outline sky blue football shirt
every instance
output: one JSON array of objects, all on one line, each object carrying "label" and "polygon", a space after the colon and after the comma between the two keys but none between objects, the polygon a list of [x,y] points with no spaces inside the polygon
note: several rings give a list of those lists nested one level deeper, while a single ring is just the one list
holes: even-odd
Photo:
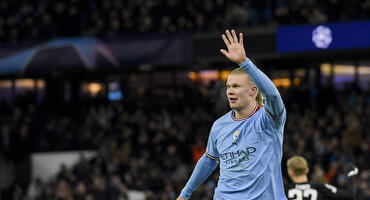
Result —
[{"label": "sky blue football shirt", "polygon": [[217,120],[213,125],[209,138],[206,152],[208,157],[219,159],[220,163],[220,175],[217,187],[215,191],[214,200],[221,200],[262,199],[266,200],[286,199],[283,186],[281,170],[282,147],[283,137],[283,127],[286,117],[285,111],[279,119],[273,119],[262,106],[251,116],[242,120],[236,120],[233,116],[233,111],[229,112]]}]

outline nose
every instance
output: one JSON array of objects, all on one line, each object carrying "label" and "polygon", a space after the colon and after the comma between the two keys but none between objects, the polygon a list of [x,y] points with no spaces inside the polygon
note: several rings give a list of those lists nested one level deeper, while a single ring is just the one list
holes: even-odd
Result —
[{"label": "nose", "polygon": [[228,90],[226,91],[227,95],[233,95],[234,93],[234,91],[231,87],[226,89]]}]

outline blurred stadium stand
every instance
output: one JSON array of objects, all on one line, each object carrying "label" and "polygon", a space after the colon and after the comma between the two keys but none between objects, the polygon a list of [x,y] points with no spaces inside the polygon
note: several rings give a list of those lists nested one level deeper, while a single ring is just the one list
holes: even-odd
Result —
[{"label": "blurred stadium stand", "polygon": [[[303,155],[310,163],[312,179],[344,187],[343,165],[351,161],[359,167],[360,173],[357,183],[359,199],[370,199],[370,137],[368,129],[370,121],[370,35],[345,37],[346,47],[338,45],[338,26],[345,28],[353,23],[364,23],[356,33],[366,33],[370,28],[370,0],[317,1],[281,0],[244,1],[207,0],[201,1],[191,0],[83,1],[79,0],[57,1],[32,0],[28,1],[0,1],[0,184],[1,200],[14,199],[65,199],[69,200],[124,199],[175,199],[188,177],[196,161],[204,150],[211,125],[220,116],[228,110],[224,89],[224,83],[233,65],[225,60],[219,52],[223,45],[220,36],[225,28],[233,27],[246,33],[245,43],[247,54],[278,86],[288,112],[288,117],[285,129],[283,167],[287,158],[295,154]],[[32,160],[35,153],[76,152],[81,150],[92,150],[97,152],[96,157],[89,158],[81,156],[73,166],[60,165],[56,176],[48,180],[33,177]],[[191,199],[211,199],[218,178],[216,171]],[[297,37],[287,38],[304,50],[294,49],[290,53],[281,49],[282,31],[287,30]],[[325,48],[314,46],[311,35],[320,25],[324,26],[321,39],[323,43],[330,41]],[[295,34],[289,28],[299,29],[303,27],[307,28],[304,34]],[[284,182],[289,181],[284,169]],[[326,28],[330,29],[330,40]],[[301,40],[309,45],[300,44]]]}]

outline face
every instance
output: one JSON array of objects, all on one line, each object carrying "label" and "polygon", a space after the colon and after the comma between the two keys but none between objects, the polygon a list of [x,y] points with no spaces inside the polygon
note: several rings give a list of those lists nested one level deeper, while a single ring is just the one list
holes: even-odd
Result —
[{"label": "face", "polygon": [[231,74],[228,78],[226,85],[227,87],[227,91],[226,91],[229,102],[230,107],[238,111],[238,110],[242,110],[248,107],[255,97],[257,90],[253,83],[248,77],[246,74]]}]

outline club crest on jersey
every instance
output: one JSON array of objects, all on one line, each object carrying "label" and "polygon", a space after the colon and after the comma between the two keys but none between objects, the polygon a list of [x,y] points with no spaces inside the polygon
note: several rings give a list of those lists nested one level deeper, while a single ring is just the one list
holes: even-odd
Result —
[{"label": "club crest on jersey", "polygon": [[236,140],[237,139],[239,134],[240,134],[240,130],[235,130],[232,136],[233,140]]}]

